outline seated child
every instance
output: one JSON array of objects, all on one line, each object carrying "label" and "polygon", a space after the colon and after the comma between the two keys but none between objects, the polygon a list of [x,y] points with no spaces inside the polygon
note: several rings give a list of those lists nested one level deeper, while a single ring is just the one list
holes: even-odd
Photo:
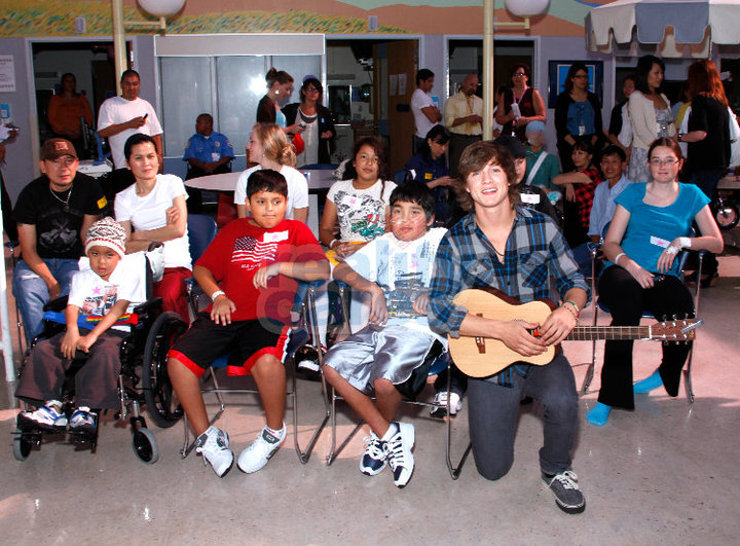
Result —
[{"label": "seated child", "polygon": [[249,474],[261,469],[285,439],[286,429],[283,421],[286,389],[286,377],[283,362],[290,332],[290,314],[299,280],[311,281],[329,278],[329,265],[317,241],[305,223],[284,219],[289,188],[283,174],[265,168],[251,174],[247,183],[247,198],[252,217],[236,219],[222,229],[195,265],[194,275],[201,288],[213,301],[212,305],[199,315],[189,330],[175,344],[168,354],[169,377],[196,436],[196,450],[220,478],[229,471],[234,459],[226,433],[209,423],[201,391],[199,378],[217,357],[230,353],[228,371],[230,375],[253,375],[265,409],[266,425],[253,443],[242,452],[237,463],[240,470]]},{"label": "seated child", "polygon": [[[18,427],[23,429],[64,430],[67,426],[67,416],[62,412],[61,393],[65,373],[81,350],[88,355],[87,361],[75,375],[76,408],[68,422],[71,431],[92,433],[97,429],[97,409],[120,407],[117,388],[120,369],[119,350],[121,342],[130,328],[125,326],[112,326],[122,315],[144,299],[144,271],[134,271],[134,263],[138,266],[141,262],[134,260],[121,261],[124,257],[127,234],[124,228],[111,218],[107,217],[92,224],[88,231],[85,249],[91,269],[82,269],[73,276],[65,314],[67,331],[39,342],[32,350],[16,391],[16,397],[38,405],[36,410],[22,411],[17,418]],[[92,330],[79,329],[78,322],[79,313],[103,317]]]},{"label": "seated child", "polygon": [[[446,344],[446,340],[429,329],[426,313],[427,291],[430,284],[435,256],[440,241],[446,232],[445,228],[431,228],[434,221],[435,198],[424,184],[411,182],[395,189],[390,196],[390,216],[391,232],[378,237],[350,256],[334,270],[334,277],[371,296],[370,322],[366,327],[330,349],[325,360],[324,372],[326,379],[371,428],[368,444],[360,463],[360,472],[371,476],[380,473],[388,463],[393,471],[395,485],[402,488],[410,481],[415,461],[411,452],[414,443],[414,429],[412,424],[395,422],[395,415],[402,399],[400,388],[423,362],[436,343]],[[374,391],[377,402],[374,406],[370,398]]]}]

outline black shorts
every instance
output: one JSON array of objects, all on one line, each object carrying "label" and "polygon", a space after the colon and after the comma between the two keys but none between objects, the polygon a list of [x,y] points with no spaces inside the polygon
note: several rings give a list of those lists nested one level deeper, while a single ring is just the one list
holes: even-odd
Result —
[{"label": "black shorts", "polygon": [[206,369],[218,358],[228,354],[227,375],[248,375],[255,362],[263,355],[271,354],[283,363],[290,338],[290,327],[269,319],[258,319],[233,322],[227,325],[216,325],[210,318],[209,313],[201,313],[189,329],[174,345],[168,353],[168,358],[174,358],[190,369],[198,377],[204,374]]}]

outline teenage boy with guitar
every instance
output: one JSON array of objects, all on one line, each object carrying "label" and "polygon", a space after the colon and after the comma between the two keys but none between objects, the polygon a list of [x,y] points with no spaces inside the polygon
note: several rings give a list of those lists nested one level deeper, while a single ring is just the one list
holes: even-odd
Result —
[{"label": "teenage boy with guitar", "polygon": [[[462,206],[471,212],[452,228],[442,240],[436,257],[434,277],[430,288],[429,321],[433,330],[451,337],[468,336],[480,338],[479,343],[485,348],[485,337],[501,341],[510,349],[525,357],[544,353],[548,346],[558,345],[576,325],[579,312],[588,301],[588,287],[575,262],[564,238],[552,218],[519,205],[514,160],[504,147],[491,142],[478,142],[465,149],[459,162],[457,188]],[[539,453],[543,481],[554,493],[558,507],[569,513],[582,513],[586,505],[575,474],[571,469],[571,456],[578,425],[578,401],[573,372],[561,351],[549,364],[538,366],[517,362],[492,376],[469,379],[469,424],[474,456],[479,473],[487,479],[496,480],[508,472],[513,462],[513,446],[520,400],[527,396],[537,399],[544,409],[544,444]],[[453,301],[459,291],[470,288],[494,288],[523,303],[542,298],[561,299],[550,291],[553,284],[563,301],[541,324],[520,320],[505,320],[473,314]]]}]

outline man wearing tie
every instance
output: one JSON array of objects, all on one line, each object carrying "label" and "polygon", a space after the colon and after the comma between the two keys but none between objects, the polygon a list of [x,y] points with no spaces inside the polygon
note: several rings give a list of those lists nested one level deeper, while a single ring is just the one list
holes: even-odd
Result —
[{"label": "man wearing tie", "polygon": [[460,90],[445,102],[445,113],[444,120],[451,137],[449,149],[449,159],[450,173],[453,177],[457,175],[458,160],[463,151],[468,145],[481,139],[482,129],[482,123],[483,101],[476,93],[479,83],[479,77],[473,73],[468,73],[463,81]]}]

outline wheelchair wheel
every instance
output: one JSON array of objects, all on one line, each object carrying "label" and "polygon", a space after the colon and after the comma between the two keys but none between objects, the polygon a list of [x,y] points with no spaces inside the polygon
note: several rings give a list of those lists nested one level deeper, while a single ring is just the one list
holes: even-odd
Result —
[{"label": "wheelchair wheel", "polygon": [[141,461],[147,464],[153,464],[158,460],[159,454],[157,442],[152,432],[147,428],[139,428],[134,433],[132,439],[132,446],[135,453]]},{"label": "wheelchair wheel", "polygon": [[736,227],[740,218],[740,213],[737,206],[734,202],[726,201],[721,201],[717,206],[715,212],[715,218],[717,223],[721,230],[728,231]]},{"label": "wheelchair wheel", "polygon": [[28,457],[33,446],[33,441],[24,434],[19,431],[14,432],[13,445],[13,454],[16,460],[21,461],[25,461]]},{"label": "wheelchair wheel", "polygon": [[175,401],[173,397],[173,389],[167,373],[167,354],[174,341],[187,329],[187,325],[183,322],[177,313],[171,312],[164,312],[154,321],[147,338],[143,357],[142,376],[142,383],[147,409],[156,425],[162,428],[168,428],[175,424],[183,415],[182,409]]}]

